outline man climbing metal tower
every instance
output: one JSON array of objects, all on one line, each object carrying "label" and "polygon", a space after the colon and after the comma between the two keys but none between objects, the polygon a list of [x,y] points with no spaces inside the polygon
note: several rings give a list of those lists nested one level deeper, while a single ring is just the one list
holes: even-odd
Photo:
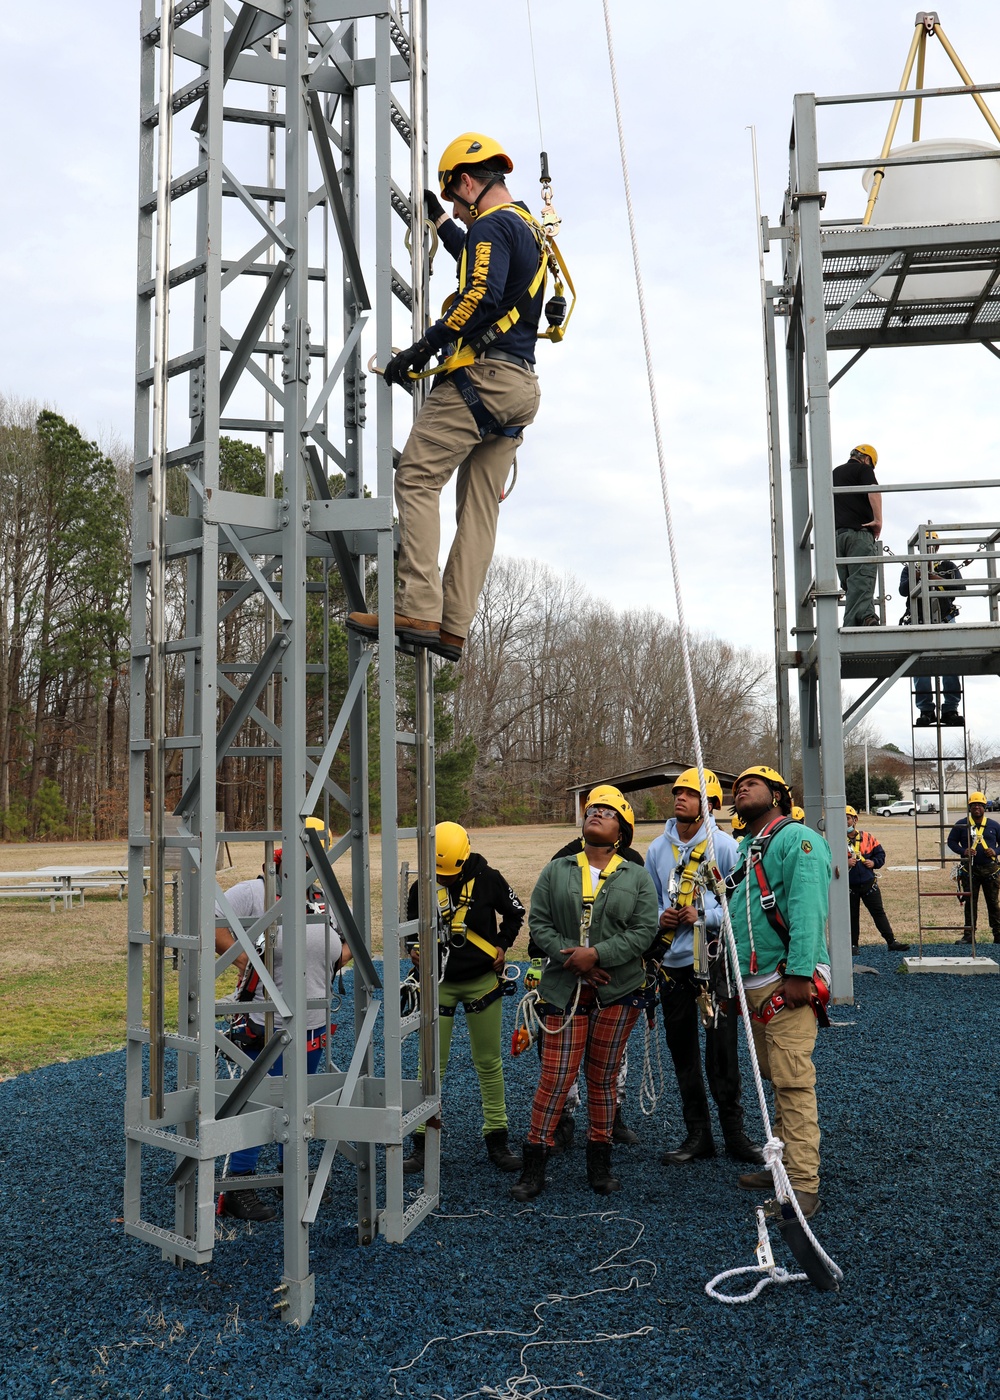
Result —
[{"label": "man climbing metal tower", "polygon": [[[534,366],[547,269],[559,260],[546,231],[522,205],[513,203],[504,181],[514,164],[498,142],[483,134],[467,133],[453,140],[442,155],[438,174],[440,190],[467,231],[460,248],[458,231],[446,224],[445,246],[459,255],[458,291],[442,315],[415,344],[395,354],[383,371],[386,384],[408,387],[412,380],[437,374],[436,384],[418,414],[399,461],[395,484],[400,531],[395,629],[401,640],[430,648],[452,660],[459,659],[493,553],[500,497],[524,430],[534,419],[541,399]],[[440,493],[457,468],[457,529],[442,579],[439,573]],[[377,637],[378,615],[358,612],[349,614],[349,626],[364,634]],[[567,318],[557,279],[556,293],[545,310],[554,328]],[[426,203],[433,222],[445,212],[432,194]],[[441,365],[426,369],[434,354],[445,356]]]}]

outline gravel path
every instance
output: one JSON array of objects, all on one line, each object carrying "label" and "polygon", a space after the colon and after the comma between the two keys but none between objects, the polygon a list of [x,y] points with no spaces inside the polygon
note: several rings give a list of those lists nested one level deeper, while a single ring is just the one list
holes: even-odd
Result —
[{"label": "gravel path", "polygon": [[[317,1305],[310,1325],[297,1333],[273,1317],[271,1291],[281,1272],[281,1226],[226,1223],[210,1266],[176,1270],[121,1232],[123,1053],[52,1066],[0,1083],[0,1304],[0,1395],[6,1397],[209,1397],[346,1398],[571,1395],[678,1397],[996,1397],[998,1382],[997,1183],[1000,978],[897,977],[889,953],[865,949],[881,976],[858,978],[856,1006],[835,1009],[838,1027],[821,1034],[817,1051],[825,1181],[817,1235],[846,1273],[840,1294],[820,1294],[807,1285],[772,1286],[748,1307],[721,1307],[702,1288],[716,1272],[753,1261],[753,1198],[734,1187],[740,1167],[724,1158],[670,1171],[656,1161],[665,1135],[675,1144],[683,1136],[673,1083],[652,1120],[637,1112],[642,1030],[633,1038],[628,1116],[642,1134],[639,1147],[614,1150],[625,1189],[605,1202],[587,1190],[581,1146],[551,1164],[549,1187],[532,1208],[516,1208],[478,1140],[477,1094],[460,1017],[445,1095],[446,1154],[442,1211],[402,1247],[356,1246],[352,1172],[341,1160],[333,1172],[333,1197],[311,1234]],[[538,1061],[527,1054],[509,1065],[508,1099],[514,1138],[523,1134]],[[484,1329],[503,1333],[436,1342],[407,1370],[426,1343]],[[795,1267],[778,1240],[777,1261]],[[757,1116],[745,1091],[750,1127]]]}]

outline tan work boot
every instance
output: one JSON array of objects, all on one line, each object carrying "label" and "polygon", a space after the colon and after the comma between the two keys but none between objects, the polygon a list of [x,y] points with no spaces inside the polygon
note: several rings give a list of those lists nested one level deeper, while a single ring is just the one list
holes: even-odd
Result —
[{"label": "tan work boot", "polygon": [[[440,623],[408,617],[397,613],[394,616],[394,629],[401,640],[417,645],[434,645],[440,641]],[[347,624],[351,629],[364,635],[377,638],[379,627],[379,614],[354,612],[348,615]]]}]

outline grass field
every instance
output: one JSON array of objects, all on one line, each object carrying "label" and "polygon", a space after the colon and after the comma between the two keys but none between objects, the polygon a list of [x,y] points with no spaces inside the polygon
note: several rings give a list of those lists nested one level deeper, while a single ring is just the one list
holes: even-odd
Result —
[{"label": "grass field", "polygon": [[[126,1018],[126,905],[112,892],[88,892],[85,907],[51,913],[47,902],[9,899],[0,903],[0,1078],[50,1063],[98,1054],[124,1045]],[[574,827],[533,825],[482,829],[473,833],[473,846],[503,873],[527,905],[537,873],[556,850],[578,832]],[[863,824],[886,846],[888,868],[880,879],[886,907],[898,938],[913,942],[917,932],[916,876],[911,868],[915,862],[913,823],[907,818],[870,818]],[[0,844],[0,870],[23,870],[58,864],[113,865],[126,859],[122,843],[49,843],[42,845]],[[231,849],[235,865],[219,875],[223,888],[260,871],[263,846],[236,843]],[[957,902],[947,897],[935,902],[942,912],[933,922],[956,927],[933,935],[931,940],[950,942],[957,936],[960,919]],[[380,842],[373,837],[370,852],[376,919],[380,909]],[[662,828],[646,823],[638,828],[636,847],[642,853]],[[862,909],[862,943],[881,943]],[[345,857],[336,868],[350,898],[350,866]],[[953,888],[944,872],[934,876],[935,886],[946,892]],[[924,857],[931,852],[933,832],[922,836]],[[514,955],[524,958],[527,938],[523,933]]]}]

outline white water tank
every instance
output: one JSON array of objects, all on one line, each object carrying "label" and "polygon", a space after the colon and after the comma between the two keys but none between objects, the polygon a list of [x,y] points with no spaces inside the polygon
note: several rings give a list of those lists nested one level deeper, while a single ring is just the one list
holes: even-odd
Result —
[{"label": "white water tank", "polygon": [[[1000,145],[967,139],[935,139],[893,147],[890,156],[916,155],[930,157],[993,151],[997,158],[886,167],[870,225],[905,227],[1000,221]],[[990,273],[979,272],[907,275],[899,301],[974,298],[982,291]],[[874,284],[874,294],[888,298],[894,289],[896,277],[888,276]],[[877,165],[865,170],[862,180],[866,193],[870,193]]]}]

